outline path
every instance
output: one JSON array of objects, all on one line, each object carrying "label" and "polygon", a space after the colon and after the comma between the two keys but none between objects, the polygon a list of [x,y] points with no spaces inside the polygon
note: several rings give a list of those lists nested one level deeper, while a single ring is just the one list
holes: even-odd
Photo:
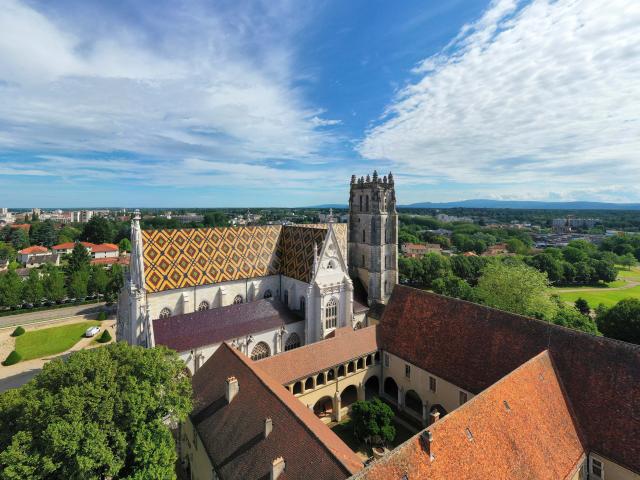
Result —
[{"label": "path", "polygon": [[626,280],[627,283],[625,285],[618,287],[593,287],[571,288],[556,288],[556,293],[565,293],[588,292],[603,292],[625,290],[638,286],[640,282],[632,280]]},{"label": "path", "polygon": [[[59,354],[31,360],[23,361],[11,366],[0,366],[0,393],[8,389],[19,387],[28,381],[40,371],[45,364],[54,359],[59,358],[66,358],[72,353],[81,350],[94,348],[104,345],[92,342],[102,333],[90,338],[83,338],[68,350]],[[101,324],[101,332],[107,328],[113,339],[115,338],[115,331],[116,319],[105,320]],[[60,324],[73,323],[84,320],[82,317],[75,317],[75,319],[62,321]],[[11,332],[1,332],[0,343],[9,333]],[[32,329],[38,329],[44,327],[38,326]]]},{"label": "path", "polygon": [[0,328],[5,328],[20,325],[26,325],[36,323],[65,319],[71,317],[81,315],[88,315],[97,313],[106,306],[103,301],[98,303],[72,306],[68,307],[11,315],[0,317]]}]

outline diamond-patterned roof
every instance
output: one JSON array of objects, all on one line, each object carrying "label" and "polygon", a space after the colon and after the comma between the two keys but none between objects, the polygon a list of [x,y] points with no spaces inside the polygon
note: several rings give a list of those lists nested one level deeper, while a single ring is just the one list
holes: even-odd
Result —
[{"label": "diamond-patterned roof", "polygon": [[[264,276],[280,273],[305,282],[310,282],[313,259],[314,242],[321,249],[329,226],[315,224],[300,226],[282,226],[278,225],[213,228],[151,230],[142,232],[144,266],[145,270],[145,287],[149,293],[161,291]],[[346,224],[334,224],[334,231],[344,257],[346,258]]]}]

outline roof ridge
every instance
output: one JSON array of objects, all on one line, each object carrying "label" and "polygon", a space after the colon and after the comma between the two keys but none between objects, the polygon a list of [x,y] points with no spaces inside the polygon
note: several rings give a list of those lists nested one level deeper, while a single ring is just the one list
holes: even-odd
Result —
[{"label": "roof ridge", "polygon": [[[278,391],[292,395],[288,390],[274,379],[247,356],[230,346],[227,342],[223,342],[226,348],[233,352],[241,361],[259,380],[269,391],[287,410],[291,412],[305,429],[314,436],[327,451],[330,452],[331,456],[343,466],[349,474],[354,474],[362,469],[362,463],[355,453],[334,433],[313,414],[296,398],[292,396],[292,398],[296,403],[296,408],[292,408],[292,406],[282,398]],[[325,443],[316,430],[302,417],[301,413],[302,409],[314,417],[319,426],[326,428],[328,435],[335,437],[331,439],[340,442],[353,457],[353,460],[357,460],[359,468],[355,469],[355,465],[350,465],[346,460],[341,458],[336,450]],[[299,407],[301,411],[295,411]]]}]

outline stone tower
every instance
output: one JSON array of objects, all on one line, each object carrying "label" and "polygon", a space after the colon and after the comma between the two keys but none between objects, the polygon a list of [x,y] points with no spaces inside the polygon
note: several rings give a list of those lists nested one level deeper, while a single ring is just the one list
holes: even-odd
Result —
[{"label": "stone tower", "polygon": [[372,177],[368,176],[357,179],[354,174],[351,179],[349,210],[348,254],[350,274],[353,278],[359,278],[367,292],[370,305],[376,302],[386,304],[393,288],[398,281],[397,257],[398,253],[398,224],[393,174],[380,178],[375,170]]}]

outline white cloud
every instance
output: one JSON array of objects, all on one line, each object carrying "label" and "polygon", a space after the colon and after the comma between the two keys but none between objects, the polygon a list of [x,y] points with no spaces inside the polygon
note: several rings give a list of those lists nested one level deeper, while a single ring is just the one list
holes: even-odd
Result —
[{"label": "white cloud", "polygon": [[[256,2],[248,6],[233,4],[234,12],[218,11],[206,3],[189,2],[181,8],[171,5],[170,13],[151,15],[138,25],[127,25],[115,16],[101,19],[84,16],[85,26],[62,7],[55,16],[50,10],[38,10],[21,0],[1,0],[0,16],[0,151],[23,151],[54,154],[93,154],[97,152],[128,152],[141,157],[180,160],[192,156],[227,162],[260,162],[275,158],[315,163],[321,151],[334,141],[330,133],[319,127],[336,124],[317,117],[318,108],[305,104],[303,96],[296,88],[291,65],[294,50],[289,36],[299,27],[298,21],[289,20],[297,7],[285,1],[266,2],[260,5],[258,14],[242,10],[259,7]],[[139,30],[159,22],[152,41]],[[159,8],[155,5],[147,10],[152,13]]]},{"label": "white cloud", "polygon": [[377,124],[371,128],[359,146],[360,153],[366,158],[390,160],[402,171],[438,177],[457,183],[499,185],[507,191],[509,184],[519,184],[513,190],[540,198],[554,191],[586,192],[594,185],[617,186],[638,200],[638,190],[629,188],[640,178],[640,31],[640,3],[634,0],[535,0],[525,5],[518,5],[512,0],[494,2],[478,22],[465,26],[452,44],[434,56],[423,60],[414,71],[421,78],[402,89]]}]

